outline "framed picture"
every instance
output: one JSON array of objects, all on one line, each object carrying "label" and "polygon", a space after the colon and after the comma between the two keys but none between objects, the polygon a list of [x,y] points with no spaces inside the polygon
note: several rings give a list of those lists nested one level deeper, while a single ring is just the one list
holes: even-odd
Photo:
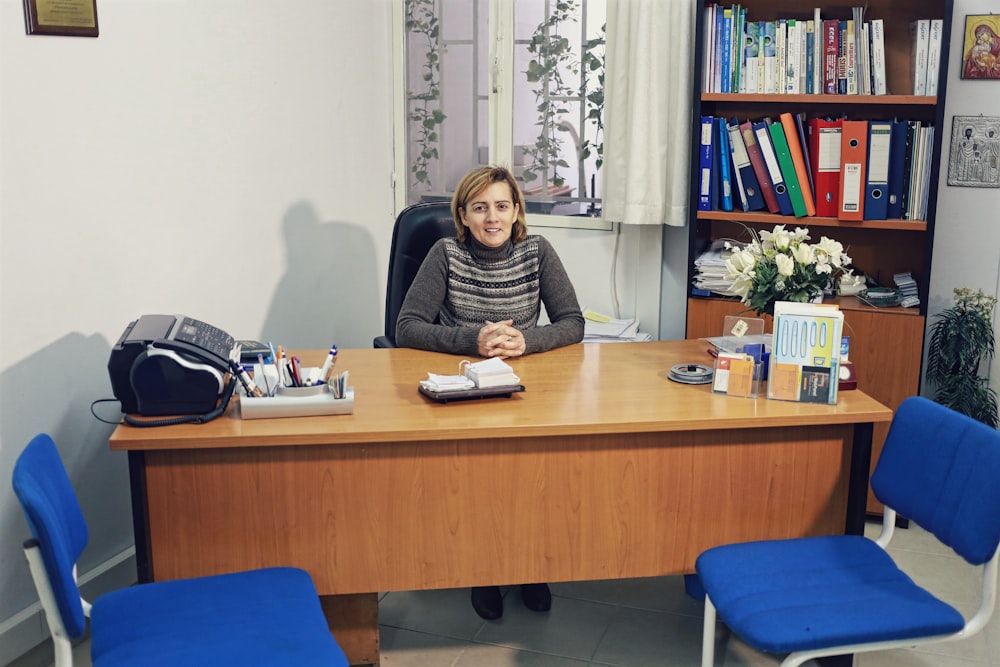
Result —
[{"label": "framed picture", "polygon": [[1000,15],[967,15],[964,34],[962,68],[961,79],[987,79],[1000,80]]},{"label": "framed picture", "polygon": [[23,0],[25,17],[26,30],[29,35],[56,35],[98,37],[99,32],[97,15],[96,0]]},{"label": "framed picture", "polygon": [[954,116],[948,171],[948,185],[969,187],[1000,188],[1000,117],[970,116]]}]

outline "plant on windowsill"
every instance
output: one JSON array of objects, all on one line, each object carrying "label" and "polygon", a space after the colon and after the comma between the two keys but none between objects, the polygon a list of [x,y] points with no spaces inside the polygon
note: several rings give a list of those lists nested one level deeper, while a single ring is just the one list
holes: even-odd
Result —
[{"label": "plant on windowsill", "polygon": [[840,243],[824,236],[815,244],[807,243],[810,238],[808,228],[796,227],[795,231],[787,231],[783,225],[776,225],[772,231],[756,231],[745,227],[752,239],[746,244],[727,241],[724,247],[732,252],[726,260],[727,279],[731,281],[730,292],[740,297],[742,302],[760,315],[774,314],[774,304],[778,301],[809,302],[821,297],[825,289],[849,271],[851,260]]},{"label": "plant on windowsill", "polygon": [[429,189],[431,185],[430,172],[431,161],[439,159],[438,145],[440,138],[438,128],[447,117],[440,108],[441,90],[440,54],[441,49],[439,20],[434,10],[434,0],[405,0],[406,27],[411,39],[424,39],[425,44],[422,80],[426,87],[422,92],[408,91],[407,120],[418,128],[410,133],[415,143],[413,159],[409,168],[418,184],[423,184]]},{"label": "plant on windowsill", "polygon": [[954,288],[954,306],[937,314],[930,330],[926,377],[934,386],[936,402],[980,421],[994,428],[998,427],[998,407],[997,394],[988,384],[988,378],[980,377],[979,373],[983,363],[992,359],[995,349],[995,338],[991,319],[998,299],[978,290]]}]

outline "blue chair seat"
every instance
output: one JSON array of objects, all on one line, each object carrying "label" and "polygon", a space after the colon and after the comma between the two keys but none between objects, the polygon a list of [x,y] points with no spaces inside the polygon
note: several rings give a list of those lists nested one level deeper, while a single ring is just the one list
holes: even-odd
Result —
[{"label": "blue chair seat", "polygon": [[[93,667],[175,667],[179,665],[239,665],[243,667],[285,665],[325,667],[347,663],[326,625],[312,580],[306,572],[295,568],[269,568],[260,570],[208,577],[162,582],[125,588],[106,594],[95,601],[91,613],[93,628],[91,654]],[[192,646],[200,647],[193,656]]]},{"label": "blue chair seat", "polygon": [[[963,629],[964,619],[959,612],[914,583],[874,541],[861,536],[833,536],[727,545],[710,549],[699,556],[695,565],[704,588],[731,630],[755,647],[768,652],[781,653],[852,644],[949,634]],[[753,567],[734,571],[733,562],[753,563]]]}]

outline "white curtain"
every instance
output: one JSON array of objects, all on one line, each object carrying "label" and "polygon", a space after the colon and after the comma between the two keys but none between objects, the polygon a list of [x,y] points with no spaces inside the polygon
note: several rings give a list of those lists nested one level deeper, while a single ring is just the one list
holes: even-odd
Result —
[{"label": "white curtain", "polygon": [[608,0],[604,129],[605,148],[604,219],[629,224],[662,224],[682,226],[687,223],[689,193],[695,25],[697,3],[693,0]]}]

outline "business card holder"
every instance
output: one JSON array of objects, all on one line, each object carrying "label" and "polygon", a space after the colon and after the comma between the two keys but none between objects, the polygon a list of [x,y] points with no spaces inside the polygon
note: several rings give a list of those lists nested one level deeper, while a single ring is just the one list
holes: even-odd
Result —
[{"label": "business card holder", "polygon": [[[354,389],[350,387],[346,388],[346,395],[342,398],[335,398],[334,394],[327,389],[327,384],[309,387],[282,387],[277,395],[272,397],[256,397],[240,396],[241,419],[249,419],[318,416],[352,414],[354,406]],[[313,390],[308,392],[296,390]]]}]

